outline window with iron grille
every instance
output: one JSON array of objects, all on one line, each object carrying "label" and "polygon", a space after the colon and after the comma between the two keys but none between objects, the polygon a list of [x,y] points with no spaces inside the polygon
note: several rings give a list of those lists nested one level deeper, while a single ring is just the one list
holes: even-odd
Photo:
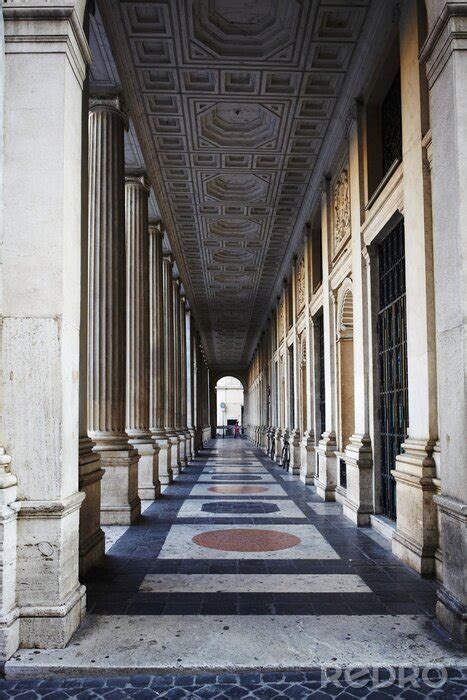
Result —
[{"label": "window with iron grille", "polygon": [[395,161],[402,161],[402,127],[401,104],[401,93],[400,72],[398,72],[381,105],[381,137],[382,159],[382,172],[383,178]]},{"label": "window with iron grille", "polygon": [[315,316],[315,321],[318,349],[318,357],[319,395],[318,399],[319,413],[319,428],[320,432],[319,439],[325,431],[325,410],[326,406],[325,385],[324,358],[324,331],[323,316],[322,312]]},{"label": "window with iron grille", "polygon": [[391,473],[396,465],[396,456],[400,453],[401,445],[407,437],[408,413],[407,335],[406,330],[406,299],[404,225],[402,220],[384,240],[379,246],[379,300],[378,323],[379,387],[381,484],[381,505],[383,514],[395,521],[396,515],[395,480]]}]

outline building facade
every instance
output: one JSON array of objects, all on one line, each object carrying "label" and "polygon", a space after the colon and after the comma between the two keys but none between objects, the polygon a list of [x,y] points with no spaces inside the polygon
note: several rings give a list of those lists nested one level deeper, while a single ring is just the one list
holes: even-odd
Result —
[{"label": "building facade", "polygon": [[323,499],[342,503],[344,514],[359,526],[371,525],[391,539],[393,552],[421,575],[434,575],[439,581],[438,617],[450,630],[465,622],[465,558],[465,466],[453,455],[451,427],[461,440],[465,427],[461,329],[460,272],[465,263],[453,238],[462,227],[455,199],[463,187],[453,169],[453,190],[446,189],[448,166],[447,130],[463,139],[455,112],[438,111],[463,60],[450,31],[461,26],[460,8],[447,5],[435,20],[421,3],[403,3],[378,65],[368,71],[366,85],[346,117],[341,141],[337,146],[292,263],[252,359],[248,376],[247,432],[259,447],[306,484],[315,485]]}]

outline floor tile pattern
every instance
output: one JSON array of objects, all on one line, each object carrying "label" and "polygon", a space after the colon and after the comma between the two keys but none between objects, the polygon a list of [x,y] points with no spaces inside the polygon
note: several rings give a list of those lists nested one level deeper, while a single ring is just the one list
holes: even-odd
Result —
[{"label": "floor tile pattern", "polygon": [[[312,668],[335,662],[341,665],[438,663],[457,667],[462,656],[452,647],[446,635],[434,626],[435,582],[421,578],[394,557],[382,536],[357,528],[343,516],[339,504],[323,503],[313,488],[302,484],[296,477],[286,473],[245,440],[222,440],[211,443],[142,515],[138,523],[125,530],[109,550],[103,564],[85,580],[89,616],[66,650],[20,650],[11,662],[24,677],[32,678],[37,668],[64,676],[72,666],[84,675],[163,673],[196,673],[199,669],[224,670],[224,675],[187,675],[182,683],[178,676],[144,676],[145,680],[121,679],[122,686],[102,678],[102,695],[109,697],[174,697],[292,697],[328,697],[341,695],[341,689],[322,689],[306,674],[274,674],[271,670]],[[75,697],[99,697],[97,686],[84,686],[79,680]],[[63,681],[44,696],[56,700],[68,697]],[[204,479],[215,474],[227,474],[230,481],[216,484],[219,494]],[[254,474],[264,477],[265,494],[248,477]],[[370,690],[351,688],[347,697],[366,696]],[[37,687],[33,685],[19,697],[34,700]],[[459,691],[459,682],[452,679],[453,693]],[[252,673],[259,668],[270,673]],[[252,674],[235,675],[248,669]]]}]

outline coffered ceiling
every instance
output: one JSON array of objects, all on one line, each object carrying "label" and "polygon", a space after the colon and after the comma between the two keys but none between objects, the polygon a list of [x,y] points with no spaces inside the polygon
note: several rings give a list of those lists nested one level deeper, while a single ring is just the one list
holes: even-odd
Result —
[{"label": "coffered ceiling", "polygon": [[215,367],[243,368],[250,358],[259,331],[273,303],[273,296],[285,259],[303,229],[304,211],[309,201],[310,182],[367,14],[367,0],[164,0],[148,2],[101,0],[98,4],[160,212],[166,226],[185,286],[202,334],[209,361]]}]

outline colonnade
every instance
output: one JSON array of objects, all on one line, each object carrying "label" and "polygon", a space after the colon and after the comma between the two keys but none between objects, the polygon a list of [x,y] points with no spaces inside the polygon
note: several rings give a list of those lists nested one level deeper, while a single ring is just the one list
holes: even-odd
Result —
[{"label": "colonnade", "polygon": [[104,549],[104,535],[101,525],[134,523],[140,515],[140,499],[155,499],[186,465],[209,437],[209,372],[196,322],[160,221],[148,221],[149,182],[144,172],[125,172],[124,135],[129,121],[119,94],[87,96],[85,77],[90,55],[82,24],[85,2],[57,7],[43,3],[32,9],[24,5],[5,8],[5,43],[0,52],[5,61],[5,108],[3,175],[2,339],[0,363],[2,382],[2,447],[0,457],[0,491],[3,509],[0,516],[0,658],[7,658],[20,646],[59,647],[65,645],[82,620],[86,609],[86,592],[80,578],[101,559]]}]

